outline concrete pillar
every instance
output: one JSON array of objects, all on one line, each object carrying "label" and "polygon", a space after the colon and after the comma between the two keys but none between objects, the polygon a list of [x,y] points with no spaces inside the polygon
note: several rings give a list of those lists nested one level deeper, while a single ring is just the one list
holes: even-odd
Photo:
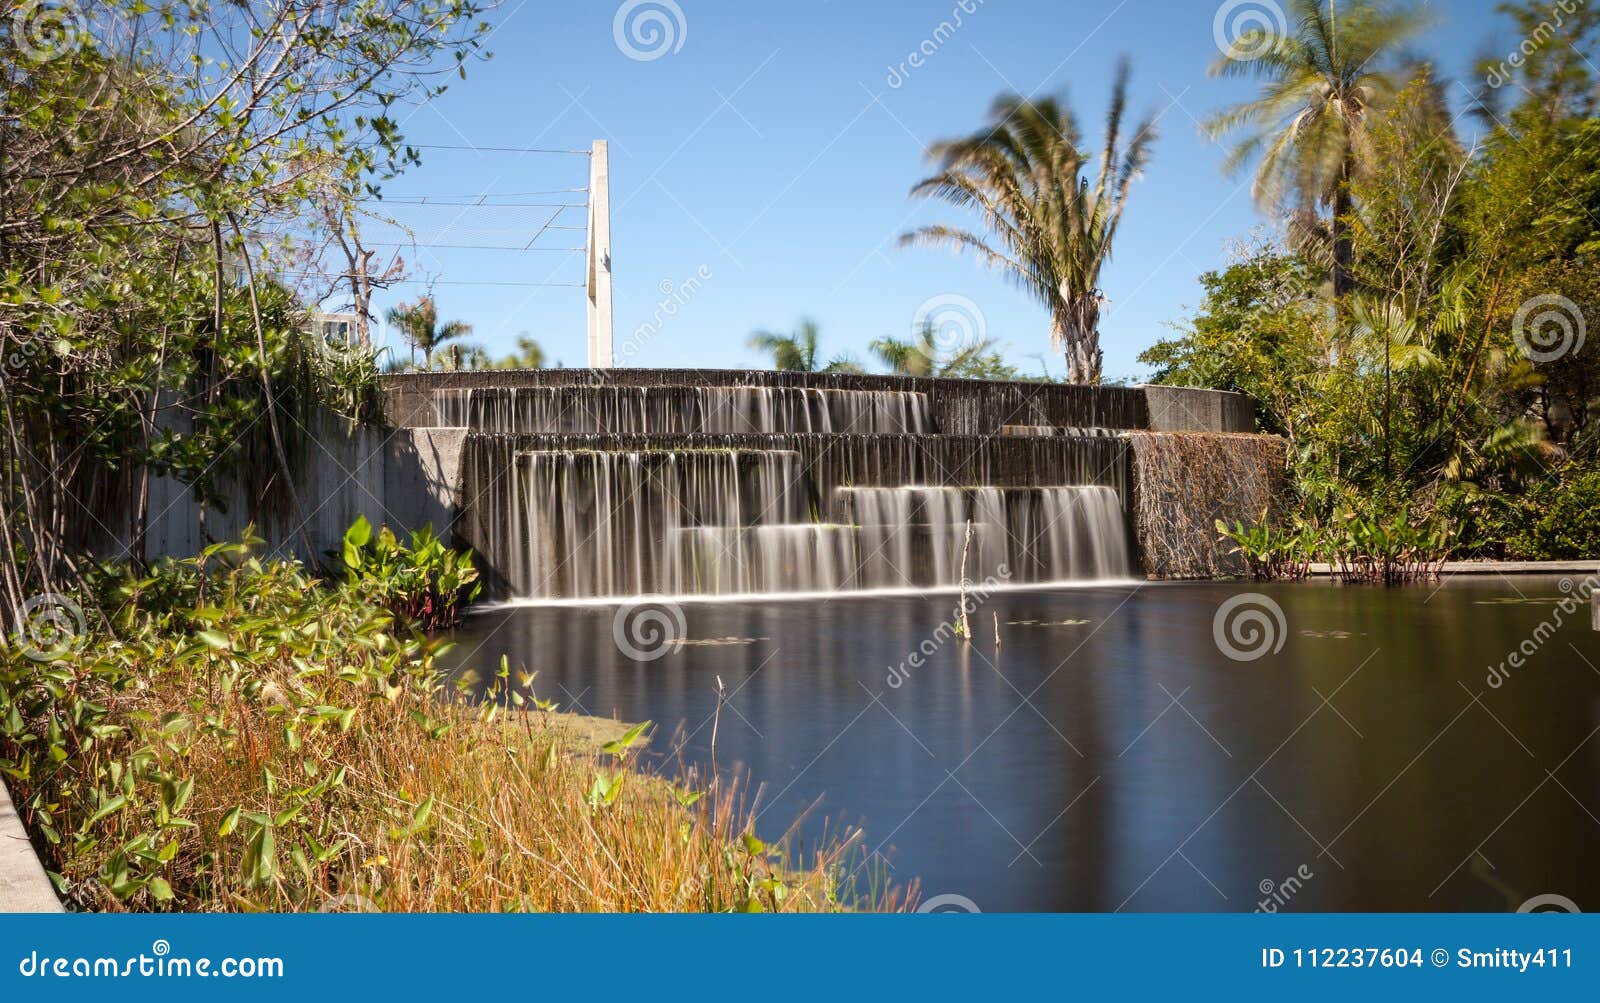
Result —
[{"label": "concrete pillar", "polygon": [[588,307],[588,366],[594,369],[608,369],[613,366],[612,271],[609,208],[609,168],[608,145],[603,139],[593,143],[589,188],[588,264],[587,279]]}]

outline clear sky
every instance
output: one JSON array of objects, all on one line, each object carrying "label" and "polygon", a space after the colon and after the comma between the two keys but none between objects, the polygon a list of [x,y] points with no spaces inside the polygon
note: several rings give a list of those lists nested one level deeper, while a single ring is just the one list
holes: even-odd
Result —
[{"label": "clear sky", "polygon": [[[1124,53],[1133,60],[1135,109],[1160,111],[1161,135],[1151,167],[1136,188],[1102,287],[1112,302],[1101,326],[1108,378],[1145,376],[1135,357],[1198,304],[1198,275],[1224,262],[1227,244],[1261,223],[1244,178],[1222,176],[1223,149],[1203,138],[1198,125],[1211,111],[1251,94],[1251,83],[1208,79],[1220,4],[1207,0],[823,0],[805,3],[676,0],[682,17],[659,2],[645,3],[623,20],[642,34],[616,38],[618,1],[507,0],[494,15],[493,60],[477,64],[440,99],[407,115],[403,128],[411,142],[471,148],[423,150],[424,164],[388,186],[385,212],[413,229],[421,243],[551,248],[532,252],[436,248],[409,262],[415,275],[435,277],[441,318],[473,323],[476,341],[500,355],[525,331],[545,345],[549,363],[585,364],[585,311],[581,288],[490,283],[581,283],[584,265],[582,230],[539,229],[558,209],[410,204],[409,194],[472,202],[485,193],[546,193],[587,184],[586,157],[492,152],[481,147],[586,149],[595,138],[610,141],[617,343],[660,318],[637,343],[627,366],[741,367],[763,364],[745,341],[756,328],[788,330],[804,315],[820,322],[825,352],[850,351],[865,362],[870,339],[910,333],[919,305],[936,297],[965,297],[1014,364],[1036,372],[1046,352],[1052,376],[1062,375],[1043,308],[969,258],[895,246],[898,234],[925,221],[976,223],[950,207],[907,200],[908,188],[927,173],[924,144],[976,130],[997,93],[1067,94],[1096,149],[1115,62]],[[1493,0],[1432,0],[1439,26],[1421,44],[1464,100],[1476,56],[1516,46]],[[506,195],[488,202],[582,202],[581,194]],[[671,311],[660,310],[664,288],[677,286],[706,275]],[[1232,0],[1234,16],[1270,9],[1273,0]],[[422,288],[407,284],[381,296],[378,311]],[[583,209],[560,211],[554,225],[583,226]],[[919,49],[932,51],[921,67],[901,66]]]}]

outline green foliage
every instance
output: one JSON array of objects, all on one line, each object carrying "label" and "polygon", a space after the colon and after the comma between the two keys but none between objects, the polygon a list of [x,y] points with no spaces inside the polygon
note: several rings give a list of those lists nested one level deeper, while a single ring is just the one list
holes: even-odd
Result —
[{"label": "green foliage", "polygon": [[759,330],[750,336],[749,347],[772,355],[775,370],[784,371],[838,373],[862,373],[862,367],[847,355],[838,355],[824,363],[821,359],[819,345],[820,334],[817,322],[803,318],[795,331],[787,334]]},{"label": "green foliage", "polygon": [[457,551],[444,545],[427,525],[413,532],[408,543],[402,543],[386,526],[374,533],[370,522],[362,515],[345,532],[339,557],[348,581],[375,603],[390,610],[402,623],[414,623],[427,632],[456,625],[460,621],[462,608],[478,595],[481,587],[470,551]]},{"label": "green foliage", "polygon": [[[423,352],[425,368],[433,368],[435,354],[448,342],[455,342],[472,334],[472,326],[462,321],[439,322],[435,298],[431,294],[422,296],[414,303],[402,303],[387,310],[386,318],[415,349]],[[462,358],[459,353],[453,356],[456,369],[464,368],[461,364]]]},{"label": "green foliage", "polygon": [[1016,371],[1005,364],[999,353],[993,350],[994,340],[985,338],[971,344],[959,345],[948,351],[942,349],[938,342],[938,331],[933,320],[927,320],[911,341],[887,337],[875,340],[868,348],[893,374],[900,376],[987,379],[1016,379]]},{"label": "green foliage", "polygon": [[1260,580],[1300,580],[1309,576],[1311,563],[1316,560],[1324,541],[1323,531],[1304,523],[1291,530],[1282,529],[1266,521],[1250,526],[1236,520],[1231,526],[1219,519],[1215,524],[1220,538],[1234,544],[1233,552],[1246,558],[1253,578]]},{"label": "green foliage", "polygon": [[59,890],[77,908],[119,911],[312,911],[353,896],[385,910],[743,911],[749,909],[837,909],[845,845],[824,846],[814,868],[788,871],[782,854],[750,836],[753,819],[730,789],[691,790],[633,769],[648,723],[587,750],[567,735],[581,720],[506,711],[498,693],[470,703],[444,681],[435,660],[446,644],[403,629],[358,584],[309,579],[296,564],[258,562],[248,541],[217,545],[191,560],[159,562],[143,574],[125,565],[95,570],[96,595],[75,597],[108,610],[108,623],[91,627],[70,659],[35,661],[14,647],[0,648],[0,770]]},{"label": "green foliage", "polygon": [[1299,253],[1270,242],[1245,249],[1228,268],[1202,277],[1207,295],[1198,316],[1173,339],[1161,342],[1140,357],[1163,382],[1243,391],[1256,399],[1262,428],[1293,441],[1292,485],[1303,519],[1331,527],[1352,499],[1414,498],[1419,519],[1437,514],[1454,525],[1468,554],[1505,555],[1523,494],[1557,461],[1592,455],[1600,436],[1589,422],[1600,387],[1600,350],[1574,333],[1600,312],[1600,282],[1589,250],[1600,236],[1600,122],[1548,115],[1548,95],[1533,94],[1477,151],[1468,152],[1448,127],[1438,89],[1424,68],[1362,124],[1368,165],[1345,183],[1352,291],[1332,298],[1323,280],[1331,266],[1312,246]]},{"label": "green foliage", "polygon": [[[432,662],[426,644],[392,639],[389,615],[337,597],[325,597],[291,564],[266,565],[245,557],[246,545],[228,543],[190,560],[163,563],[146,576],[103,570],[98,579],[107,608],[116,609],[117,639],[90,638],[73,660],[41,665],[10,655],[0,659],[0,764],[30,824],[51,848],[65,887],[81,905],[105,905],[96,896],[133,908],[179,908],[210,887],[266,888],[301,882],[347,853],[349,835],[335,819],[346,802],[346,770],[335,761],[306,759],[291,773],[266,764],[267,747],[280,742],[294,750],[321,732],[348,732],[367,701],[427,692]],[[198,791],[190,766],[202,747],[221,741],[263,771],[268,803],[221,805],[227,791]],[[143,673],[150,665],[197,680],[206,698],[147,719],[130,718],[117,708],[155,683]],[[245,704],[264,709],[276,738],[243,730],[227,708]],[[302,666],[293,683],[275,680],[263,668],[287,659]],[[285,687],[322,689],[324,697],[306,702],[286,700]]]},{"label": "green foliage", "polygon": [[[545,354],[542,345],[524,333],[517,338],[517,349],[514,353],[495,359],[481,345],[473,343],[451,343],[432,357],[430,364],[432,369],[446,371],[525,370],[543,368],[545,364]],[[408,367],[402,362],[397,361],[390,366],[390,371],[403,371]]]},{"label": "green foliage", "polygon": [[325,409],[356,422],[376,419],[376,367],[367,353],[328,343],[311,331],[307,309],[328,292],[299,282],[318,267],[317,251],[283,236],[307,232],[327,212],[345,211],[416,160],[390,114],[440,92],[440,63],[459,71],[481,43],[483,5],[470,0],[328,0],[312,18],[286,0],[239,3],[110,0],[94,4],[94,32],[56,33],[48,59],[20,41],[50,5],[25,5],[0,44],[0,194],[6,235],[0,246],[0,496],[1,612],[33,592],[74,586],[85,554],[108,535],[129,537],[136,562],[143,559],[150,477],[172,476],[214,509],[245,487],[258,521],[287,514],[304,519],[295,485],[315,417]]},{"label": "green foliage", "polygon": [[1408,506],[1389,507],[1366,501],[1361,509],[1345,509],[1323,526],[1300,520],[1287,529],[1265,520],[1255,525],[1216,523],[1219,537],[1234,544],[1234,552],[1245,557],[1255,578],[1262,580],[1300,580],[1309,576],[1311,563],[1331,564],[1336,577],[1348,583],[1396,584],[1437,578],[1456,536],[1451,521],[1439,516],[1415,517]]},{"label": "green foliage", "polygon": [[1112,255],[1116,235],[1133,186],[1146,165],[1156,138],[1156,117],[1150,115],[1130,127],[1126,120],[1130,66],[1122,62],[1113,81],[1104,142],[1096,165],[1072,109],[1062,99],[1001,95],[992,106],[988,125],[967,137],[933,143],[928,152],[938,171],[912,188],[912,196],[936,199],[979,214],[986,234],[944,225],[924,226],[902,236],[901,244],[939,247],[970,254],[1020,287],[1050,311],[1052,344],[1065,353],[1070,383],[1100,383],[1104,356],[1099,343],[1100,314],[1105,301],[1099,277]]},{"label": "green foliage", "polygon": [[1529,493],[1518,508],[1517,526],[1510,536],[1510,549],[1515,556],[1540,560],[1591,560],[1600,554],[1600,469],[1574,467],[1562,471],[1561,476],[1542,482]]}]

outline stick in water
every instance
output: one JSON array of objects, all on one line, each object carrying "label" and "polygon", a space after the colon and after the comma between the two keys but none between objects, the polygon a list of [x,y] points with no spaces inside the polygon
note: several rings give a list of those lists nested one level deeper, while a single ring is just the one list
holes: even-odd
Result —
[{"label": "stick in water", "polygon": [[972,521],[968,519],[965,526],[965,534],[960,566],[960,603],[959,607],[961,626],[960,633],[964,641],[970,641],[973,636],[968,618],[967,591],[968,582],[966,570],[968,553],[972,537]]}]

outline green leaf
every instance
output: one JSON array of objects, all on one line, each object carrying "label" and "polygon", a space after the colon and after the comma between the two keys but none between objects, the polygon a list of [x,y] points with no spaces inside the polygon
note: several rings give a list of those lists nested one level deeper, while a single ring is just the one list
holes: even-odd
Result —
[{"label": "green leaf", "polygon": [[358,549],[366,546],[372,536],[372,526],[364,515],[360,515],[344,534],[344,542],[346,546]]},{"label": "green leaf", "polygon": [[619,739],[607,742],[602,745],[602,751],[611,754],[619,754],[632,746],[650,725],[651,721],[645,721],[629,729]]},{"label": "green leaf", "polygon": [[228,637],[218,632],[210,630],[198,631],[195,636],[209,647],[219,651],[229,651],[233,647]]},{"label": "green leaf", "polygon": [[164,878],[157,876],[151,878],[147,886],[153,898],[158,902],[165,902],[170,901],[175,897],[170,885]]}]

